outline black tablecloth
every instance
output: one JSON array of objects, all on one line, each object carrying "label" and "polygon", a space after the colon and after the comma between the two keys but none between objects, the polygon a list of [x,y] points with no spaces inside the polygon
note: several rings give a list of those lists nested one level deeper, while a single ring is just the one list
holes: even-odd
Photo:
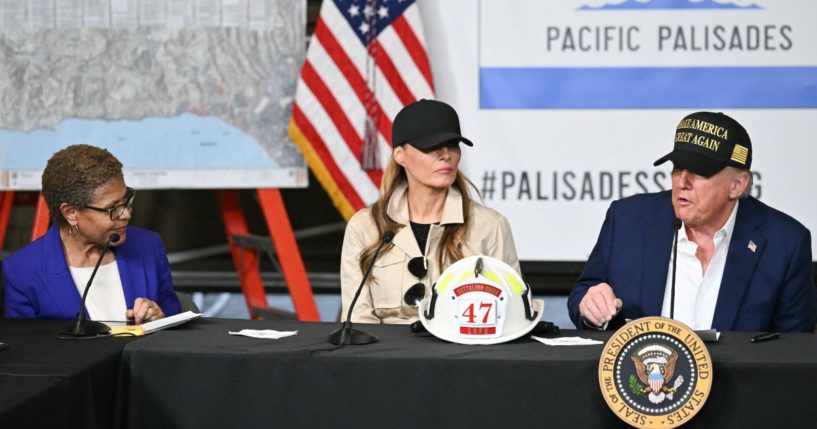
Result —
[{"label": "black tablecloth", "polygon": [[[310,428],[400,428],[490,427],[499,428],[553,427],[597,428],[626,427],[605,405],[597,383],[598,359],[603,346],[549,347],[529,339],[493,346],[467,346],[447,343],[435,338],[414,336],[405,326],[358,325],[379,336],[379,343],[335,349],[325,341],[334,324],[281,321],[255,321],[202,319],[172,330],[163,331],[127,345],[123,355],[122,403],[125,407],[120,424],[132,428],[165,427],[192,428],[254,427]],[[817,416],[817,350],[817,336],[810,334],[784,334],[780,340],[750,345],[748,333],[724,333],[719,343],[708,345],[715,366],[712,394],[703,409],[685,428],[814,427]],[[243,329],[299,330],[299,335],[278,340],[262,340],[226,334]],[[605,341],[611,333],[582,331],[580,335]],[[578,333],[564,330],[563,337]]]},{"label": "black tablecloth", "polygon": [[108,338],[88,340],[57,340],[54,335],[66,325],[66,321],[24,320],[1,320],[0,325],[0,341],[9,343],[9,350],[0,351],[0,429],[23,428],[111,428],[113,424],[117,377],[122,349],[131,340],[123,338]]}]

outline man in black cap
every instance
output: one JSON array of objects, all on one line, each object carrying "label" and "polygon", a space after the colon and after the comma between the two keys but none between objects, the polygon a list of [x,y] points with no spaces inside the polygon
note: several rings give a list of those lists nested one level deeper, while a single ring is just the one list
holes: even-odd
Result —
[{"label": "man in black cap", "polygon": [[673,151],[655,162],[656,166],[668,161],[673,163],[671,191],[638,195],[613,202],[609,208],[597,242],[581,275],[571,292],[568,302],[570,317],[578,328],[618,328],[628,319],[659,315],[676,319],[695,329],[715,329],[721,331],[814,331],[817,314],[817,298],[813,279],[810,232],[793,218],[768,206],[748,195],[751,185],[752,144],[746,130],[735,120],[722,113],[698,112],[686,116],[677,127]]}]

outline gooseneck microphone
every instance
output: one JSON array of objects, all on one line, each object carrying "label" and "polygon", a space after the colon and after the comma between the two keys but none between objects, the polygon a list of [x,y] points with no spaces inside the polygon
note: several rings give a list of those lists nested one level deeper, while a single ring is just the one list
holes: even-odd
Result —
[{"label": "gooseneck microphone", "polygon": [[375,336],[364,331],[353,328],[351,320],[351,316],[356,303],[363,288],[370,275],[376,260],[382,248],[394,239],[394,233],[390,231],[386,231],[382,236],[364,275],[349,306],[346,319],[338,329],[334,331],[329,335],[328,340],[331,344],[338,345],[343,345],[347,344],[356,345],[368,344],[378,341]]},{"label": "gooseneck microphone", "polygon": [[676,217],[673,221],[674,235],[673,255],[672,260],[672,267],[671,290],[671,299],[670,318],[674,320],[675,291],[676,279],[677,253],[678,239],[679,231],[682,226],[682,221]]},{"label": "gooseneck microphone", "polygon": [[58,338],[66,339],[90,337],[104,334],[110,332],[110,327],[103,323],[86,319],[85,312],[85,304],[90,287],[101,263],[111,244],[116,243],[121,239],[119,233],[111,233],[101,253],[89,279],[85,287],[78,313],[76,317],[66,328],[66,330],[57,334]]}]

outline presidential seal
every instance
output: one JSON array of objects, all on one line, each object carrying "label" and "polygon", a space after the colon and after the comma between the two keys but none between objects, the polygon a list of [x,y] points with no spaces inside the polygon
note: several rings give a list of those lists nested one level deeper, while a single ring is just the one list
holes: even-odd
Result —
[{"label": "presidential seal", "polygon": [[710,356],[703,342],[694,331],[678,321],[660,317],[649,317],[635,320],[617,330],[605,346],[599,362],[599,384],[606,403],[617,416],[632,426],[639,428],[674,428],[688,421],[701,409],[709,395],[713,376]]}]

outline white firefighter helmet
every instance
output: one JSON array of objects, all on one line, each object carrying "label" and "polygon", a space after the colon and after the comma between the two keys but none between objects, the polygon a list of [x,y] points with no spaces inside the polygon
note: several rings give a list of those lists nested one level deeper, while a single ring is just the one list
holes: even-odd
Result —
[{"label": "white firefighter helmet", "polygon": [[544,306],[543,300],[532,300],[530,291],[521,277],[514,269],[502,261],[488,256],[479,255],[464,258],[448,267],[441,275],[432,289],[432,295],[420,301],[418,311],[422,325],[435,336],[450,342],[465,344],[498,344],[516,339],[531,331],[541,319]]}]

